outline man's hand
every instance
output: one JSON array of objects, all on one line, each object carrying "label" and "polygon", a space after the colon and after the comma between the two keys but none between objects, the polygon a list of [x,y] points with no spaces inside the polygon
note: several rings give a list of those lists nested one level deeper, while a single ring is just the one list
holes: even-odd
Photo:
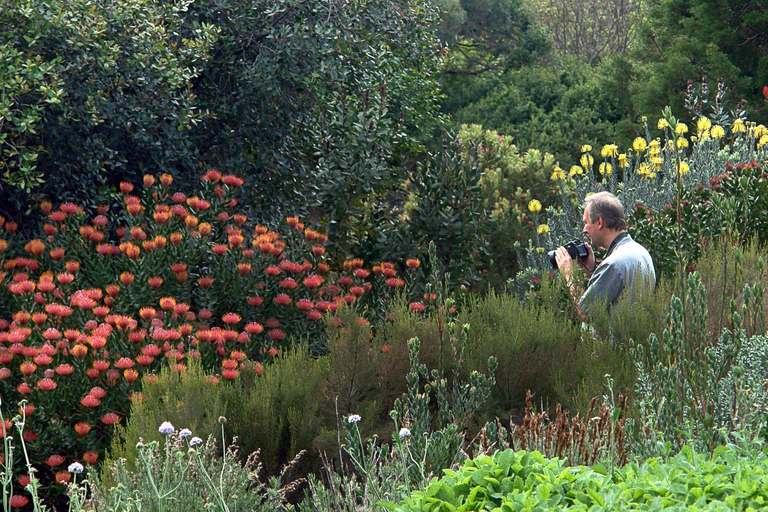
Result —
[{"label": "man's hand", "polygon": [[580,259],[579,262],[586,273],[590,278],[594,272],[596,268],[596,260],[594,252],[592,248],[589,243],[585,243],[588,254],[584,259]]},{"label": "man's hand", "polygon": [[572,265],[573,260],[567,250],[563,246],[559,246],[556,250],[555,256],[559,271],[565,278],[567,282],[571,280],[573,270]]}]

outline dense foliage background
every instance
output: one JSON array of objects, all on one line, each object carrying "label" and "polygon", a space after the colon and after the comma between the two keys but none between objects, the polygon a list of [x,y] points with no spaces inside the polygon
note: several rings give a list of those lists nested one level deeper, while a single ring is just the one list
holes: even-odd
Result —
[{"label": "dense foliage background", "polygon": [[[226,496],[248,496],[237,509],[286,510],[306,494],[301,510],[371,510],[423,489],[403,510],[485,494],[455,475],[428,487],[431,478],[467,457],[506,448],[537,450],[562,462],[508,452],[481,463],[510,482],[530,474],[554,475],[562,464],[620,468],[627,481],[668,467],[707,467],[729,461],[759,460],[768,410],[765,247],[768,221],[768,114],[768,16],[759,2],[692,0],[363,0],[0,0],[0,394],[3,505],[24,508],[39,495],[62,507],[75,461],[101,467],[90,491],[69,488],[118,511],[126,489],[162,510],[170,502],[224,504]],[[660,281],[652,297],[592,317],[586,331],[545,252],[580,234],[581,207],[585,194],[609,189],[625,202],[630,233],[652,253]],[[181,473],[208,465],[233,478],[174,481],[176,498],[157,490],[152,474],[172,461]],[[727,481],[729,497],[751,506],[765,496]],[[726,501],[697,489],[679,501]],[[211,441],[199,443],[162,422],[171,422]],[[251,478],[258,449],[264,474],[258,486]],[[215,446],[219,434],[224,445],[237,436],[243,451]],[[560,507],[562,497],[537,495],[541,502]],[[591,486],[581,503],[603,500]],[[606,480],[604,491],[613,500],[619,491]]]}]

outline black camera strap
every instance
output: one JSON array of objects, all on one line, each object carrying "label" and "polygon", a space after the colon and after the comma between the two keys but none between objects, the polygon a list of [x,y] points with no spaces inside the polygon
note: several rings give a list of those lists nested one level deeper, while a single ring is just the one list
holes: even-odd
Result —
[{"label": "black camera strap", "polygon": [[628,233],[625,231],[623,231],[617,235],[610,244],[608,249],[604,257],[603,256],[603,261],[609,257],[619,242],[628,236]]}]

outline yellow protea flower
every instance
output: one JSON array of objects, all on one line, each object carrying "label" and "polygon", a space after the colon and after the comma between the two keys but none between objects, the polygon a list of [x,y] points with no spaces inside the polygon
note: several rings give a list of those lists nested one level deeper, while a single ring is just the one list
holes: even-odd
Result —
[{"label": "yellow protea flower", "polygon": [[645,139],[641,137],[636,137],[638,138],[635,138],[632,144],[633,149],[638,153],[642,153],[647,147],[647,143]]},{"label": "yellow protea flower", "polygon": [[650,160],[654,170],[660,170],[664,160],[662,157],[658,156],[654,157],[653,156]]},{"label": "yellow protea flower", "polygon": [[544,234],[549,233],[550,229],[548,225],[546,224],[542,224],[537,227],[537,233],[540,234]]},{"label": "yellow protea flower", "polygon": [[678,168],[679,175],[683,175],[689,172],[690,170],[689,166],[686,162],[682,161],[681,161]]},{"label": "yellow protea flower", "polygon": [[722,126],[716,125],[711,128],[710,133],[711,137],[715,139],[717,139],[721,138],[725,136],[725,131]]},{"label": "yellow protea flower", "polygon": [[532,213],[538,213],[542,208],[541,202],[535,199],[532,199],[528,204],[528,210]]},{"label": "yellow protea flower", "polygon": [[581,175],[584,173],[584,169],[580,166],[576,165],[574,165],[570,168],[569,172],[569,176],[573,177],[573,176],[577,175]]},{"label": "yellow protea flower", "polygon": [[731,127],[731,129],[732,133],[736,134],[737,133],[744,133],[746,130],[744,123],[741,119],[736,119],[733,123]]},{"label": "yellow protea flower", "polygon": [[612,165],[609,163],[605,162],[600,164],[599,169],[600,174],[606,176],[610,176],[612,171]]},{"label": "yellow protea flower", "polygon": [[759,139],[757,144],[758,148],[760,148],[768,144],[768,135],[762,135]]},{"label": "yellow protea flower", "polygon": [[661,117],[658,121],[657,125],[658,129],[664,129],[669,127],[669,124],[666,119],[662,118]]},{"label": "yellow protea flower", "polygon": [[644,179],[649,177],[651,173],[651,170],[647,163],[643,162],[638,168],[638,174]]},{"label": "yellow protea flower", "polygon": [[768,130],[764,125],[760,124],[755,127],[755,137],[758,138],[768,134]]},{"label": "yellow protea flower", "polygon": [[677,148],[680,149],[686,148],[690,145],[689,144],[688,140],[682,137],[677,139],[676,144],[677,142]]},{"label": "yellow protea flower", "polygon": [[581,156],[580,161],[581,164],[584,169],[586,169],[594,163],[594,158],[589,154],[586,153]]},{"label": "yellow protea flower", "polygon": [[565,175],[563,169],[562,169],[558,166],[556,166],[553,171],[552,175],[551,176],[551,180],[561,180],[565,179]]},{"label": "yellow protea flower", "polygon": [[682,135],[688,132],[688,126],[684,123],[678,123],[675,128],[675,133],[678,135]]},{"label": "yellow protea flower", "polygon": [[629,160],[626,154],[623,153],[618,155],[618,165],[623,168],[627,167],[629,164]]},{"label": "yellow protea flower", "polygon": [[700,117],[697,121],[697,131],[700,137],[704,137],[703,133],[709,133],[711,126],[711,122],[708,118]]},{"label": "yellow protea flower", "polygon": [[601,151],[601,156],[604,158],[608,158],[606,157],[612,156],[614,157],[618,155],[618,149],[616,145],[614,144],[610,144],[603,146],[603,147]]},{"label": "yellow protea flower", "polygon": [[587,153],[591,151],[592,150],[592,146],[590,145],[583,145],[581,149],[582,154],[583,153]]}]

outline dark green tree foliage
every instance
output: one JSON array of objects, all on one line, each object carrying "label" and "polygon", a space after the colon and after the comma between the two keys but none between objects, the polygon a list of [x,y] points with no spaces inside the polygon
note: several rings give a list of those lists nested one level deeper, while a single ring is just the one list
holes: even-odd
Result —
[{"label": "dark green tree foliage", "polygon": [[534,24],[525,4],[517,0],[440,0],[441,22],[439,29],[439,36],[449,48],[448,56],[440,76],[441,84],[445,97],[441,103],[443,111],[450,114],[471,103],[477,101],[490,91],[497,77],[505,71],[538,61],[549,53],[545,34]]},{"label": "dark green tree foliage", "polygon": [[[170,172],[183,183],[197,178],[200,164],[233,171],[246,177],[245,194],[261,212],[297,211],[299,205],[313,205],[317,213],[340,223],[349,215],[338,203],[355,204],[370,190],[394,182],[403,156],[418,148],[423,132],[435,124],[436,86],[433,77],[440,49],[433,35],[436,12],[426,1],[374,0],[359,2],[272,0],[231,1],[129,0],[2,2],[6,5],[0,14],[0,44],[11,45],[27,60],[39,58],[45,63],[57,62],[54,78],[61,79],[62,103],[45,108],[29,146],[41,145],[37,168],[47,182],[40,192],[62,199],[124,180],[136,181],[144,172]],[[349,186],[354,192],[340,196],[330,193]]]},{"label": "dark green tree foliage", "polygon": [[672,105],[675,112],[682,112],[687,79],[698,80],[705,75],[712,80],[722,76],[732,92],[731,103],[734,109],[740,99],[747,99],[748,118],[758,122],[766,122],[762,88],[768,84],[768,14],[764,2],[733,0],[657,0],[650,3],[645,22],[641,28],[635,58],[640,64],[632,85],[635,107],[640,112],[649,116],[659,112],[666,105]]},{"label": "dark green tree foliage", "polygon": [[[47,101],[46,108],[38,111],[39,122],[26,131],[25,144],[40,147],[35,169],[29,166],[24,173],[46,182],[41,191],[61,200],[83,195],[83,189],[94,190],[118,179],[138,179],[146,171],[171,171],[183,162],[191,165],[194,151],[186,134],[189,127],[200,119],[201,113],[195,106],[195,97],[190,88],[190,80],[198,74],[217,31],[211,26],[191,26],[184,38],[180,36],[184,13],[191,2],[186,0],[162,4],[145,0],[114,1],[110,0],[44,0],[14,2],[4,1],[0,11],[0,44],[14,49],[28,62],[36,62],[48,74],[40,79],[40,88],[49,80],[60,88],[55,101]],[[20,186],[19,180],[5,178],[0,194],[9,197],[13,192],[7,183]],[[45,101],[45,89],[36,92]]]},{"label": "dark green tree foliage", "polygon": [[534,65],[508,71],[491,91],[481,99],[454,113],[454,120],[458,123],[476,123],[514,137],[515,144],[522,151],[532,148],[551,153],[560,161],[561,167],[565,168],[575,162],[582,144],[600,145],[608,141],[616,141],[621,147],[630,143],[630,134],[625,134],[626,140],[617,140],[616,125],[623,126],[627,114],[626,109],[612,87],[618,83],[598,69],[589,66],[577,59],[566,58],[558,65]]}]

